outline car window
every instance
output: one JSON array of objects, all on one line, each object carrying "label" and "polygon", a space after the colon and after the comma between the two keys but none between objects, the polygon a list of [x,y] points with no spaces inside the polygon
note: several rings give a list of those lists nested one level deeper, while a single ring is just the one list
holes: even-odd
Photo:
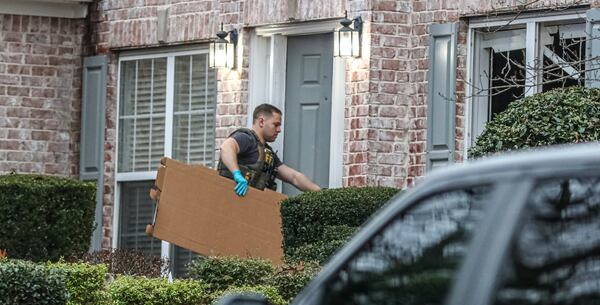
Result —
[{"label": "car window", "polygon": [[320,304],[442,304],[451,283],[451,279],[466,251],[466,246],[477,221],[482,218],[484,206],[490,201],[491,186],[479,186],[471,188],[449,191],[428,198],[418,203],[406,212],[400,215],[386,226],[377,234],[331,279],[327,283]]},{"label": "car window", "polygon": [[493,299],[496,304],[583,304],[600,304],[600,178],[579,178],[577,179],[554,179],[544,181],[536,185],[528,200],[524,213],[522,225],[515,233],[499,287]]}]

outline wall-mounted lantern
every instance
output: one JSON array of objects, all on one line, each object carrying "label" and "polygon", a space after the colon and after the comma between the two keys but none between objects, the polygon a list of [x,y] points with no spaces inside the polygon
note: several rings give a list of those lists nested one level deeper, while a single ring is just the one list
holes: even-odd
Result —
[{"label": "wall-mounted lantern", "polygon": [[[363,22],[360,16],[356,17],[352,20],[348,19],[346,10],[345,17],[339,23],[343,26],[334,32],[334,56],[339,57],[361,57],[361,44],[362,28]],[[353,23],[353,27],[349,26]]]},{"label": "wall-mounted lantern", "polygon": [[[212,68],[230,68],[230,69],[235,67],[235,56],[237,44],[238,37],[238,33],[236,29],[226,32],[223,29],[223,24],[221,24],[221,30],[216,34],[217,38],[212,42],[210,43],[209,52],[209,66]],[[227,36],[229,36],[229,40],[226,40]]]}]

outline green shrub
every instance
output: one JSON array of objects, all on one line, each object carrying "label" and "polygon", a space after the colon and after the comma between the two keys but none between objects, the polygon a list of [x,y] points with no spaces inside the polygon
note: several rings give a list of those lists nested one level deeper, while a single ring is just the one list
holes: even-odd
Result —
[{"label": "green shrub", "polygon": [[200,280],[206,284],[206,288],[210,291],[224,290],[231,286],[254,286],[267,284],[268,280],[275,270],[275,266],[268,261],[260,259],[244,259],[233,257],[208,257],[204,258],[200,257],[192,262],[188,270],[188,274],[192,279]]},{"label": "green shrub", "polygon": [[490,121],[481,135],[477,138],[475,146],[469,150],[469,155],[474,158],[497,152],[540,146],[565,143],[572,143],[594,141],[600,140],[600,89],[577,87],[570,87],[565,89],[557,89],[523,98],[510,104],[508,108],[499,114]]},{"label": "green shrub", "polygon": [[315,192],[309,192],[284,200],[281,205],[281,210],[285,252],[288,256],[294,252],[297,247],[318,242],[326,243],[330,241],[324,238],[325,227],[337,226],[358,227],[366,221],[372,214],[397,193],[399,189],[384,187],[365,187],[363,188],[348,188],[332,189]]},{"label": "green shrub", "polygon": [[209,296],[205,292],[204,287],[201,282],[192,280],[176,280],[170,283],[164,278],[150,278],[140,277],[120,276],[108,286],[108,291],[111,301],[111,305],[187,305],[208,304],[210,300]]},{"label": "green shrub", "polygon": [[358,227],[354,227],[343,225],[336,226],[324,226],[323,229],[322,240],[328,241],[329,240],[341,240],[345,241],[349,240],[354,233],[358,230]]},{"label": "green shrub", "polygon": [[278,267],[276,272],[271,280],[271,285],[275,287],[281,296],[289,303],[306,285],[317,273],[320,269],[318,264],[314,263],[302,263],[300,264],[295,264]]},{"label": "green shrub", "polygon": [[231,287],[223,291],[218,291],[213,294],[212,299],[212,303],[215,304],[222,298],[227,295],[230,294],[256,293],[261,294],[266,297],[270,305],[286,305],[287,303],[278,292],[276,288],[271,286],[265,285],[259,285],[255,286],[251,286]]},{"label": "green shrub", "polygon": [[319,241],[312,243],[305,244],[298,247],[290,248],[286,256],[286,261],[291,262],[317,262],[318,264],[322,264],[326,262],[330,257],[333,254],[345,244],[348,240],[330,240],[328,241]]},{"label": "green shrub", "polygon": [[0,304],[5,305],[65,305],[69,296],[65,284],[65,277],[63,273],[58,270],[51,268],[47,268],[43,265],[25,261],[4,259],[0,261]]},{"label": "green shrub", "polygon": [[104,296],[104,289],[108,266],[101,264],[94,265],[82,263],[65,263],[61,262],[48,264],[48,268],[56,270],[64,274],[66,287],[69,293],[69,300],[67,305],[96,305],[102,303]]},{"label": "green shrub", "polygon": [[34,261],[57,260],[62,256],[67,257],[85,252],[89,249],[93,226],[95,206],[95,184],[64,178],[35,175],[8,174],[0,177],[0,249],[6,249],[11,258],[26,259]]},{"label": "green shrub", "polygon": [[308,262],[313,261],[322,264],[326,262],[330,256],[343,246],[358,229],[357,227],[343,226],[324,226],[321,240],[288,249],[285,259],[289,262]]},{"label": "green shrub", "polygon": [[151,255],[135,249],[113,249],[109,250],[103,250],[87,253],[74,260],[94,264],[105,264],[108,268],[108,273],[115,275],[126,275],[152,277],[159,277],[168,272],[169,268],[169,260],[159,256]]}]

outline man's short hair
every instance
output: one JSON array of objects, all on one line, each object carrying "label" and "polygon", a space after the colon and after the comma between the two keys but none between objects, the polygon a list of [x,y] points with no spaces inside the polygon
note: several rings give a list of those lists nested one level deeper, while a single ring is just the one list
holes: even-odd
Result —
[{"label": "man's short hair", "polygon": [[270,117],[275,113],[282,115],[282,112],[276,107],[270,104],[265,103],[256,107],[253,113],[253,122],[255,122],[261,114],[262,115],[268,117]]}]

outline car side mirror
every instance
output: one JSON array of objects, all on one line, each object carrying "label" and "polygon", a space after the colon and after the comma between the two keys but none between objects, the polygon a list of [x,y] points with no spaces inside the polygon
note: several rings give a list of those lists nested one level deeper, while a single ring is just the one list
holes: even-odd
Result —
[{"label": "car side mirror", "polygon": [[218,305],[269,305],[269,303],[265,297],[259,294],[253,293],[245,293],[241,294],[231,294],[224,297],[216,304]]}]

